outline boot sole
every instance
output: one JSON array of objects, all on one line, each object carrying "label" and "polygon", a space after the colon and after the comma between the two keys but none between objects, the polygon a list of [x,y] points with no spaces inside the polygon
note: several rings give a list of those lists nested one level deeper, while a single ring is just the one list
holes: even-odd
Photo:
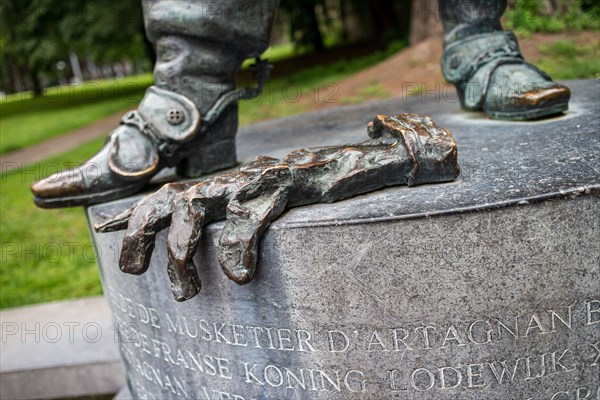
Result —
[{"label": "boot sole", "polygon": [[119,188],[99,193],[95,193],[72,196],[67,196],[52,198],[46,198],[34,196],[34,202],[38,207],[47,209],[80,206],[87,206],[110,201],[134,194],[142,190],[146,186],[148,182],[145,181],[140,184],[131,186],[124,188]]},{"label": "boot sole", "polygon": [[568,110],[568,102],[551,105],[544,107],[527,110],[503,111],[497,111],[486,109],[484,107],[484,112],[492,118],[497,119],[519,121],[532,120],[563,113]]}]

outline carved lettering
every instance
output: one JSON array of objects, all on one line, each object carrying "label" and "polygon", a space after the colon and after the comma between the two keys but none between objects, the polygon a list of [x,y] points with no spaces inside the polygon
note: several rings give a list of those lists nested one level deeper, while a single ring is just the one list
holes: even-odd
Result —
[{"label": "carved lettering", "polygon": [[339,392],[343,391],[354,392],[362,392],[366,390],[366,380],[362,371],[354,369],[345,372],[338,370],[332,370],[328,371],[319,369],[300,368],[296,369],[269,364],[264,366],[256,363],[251,364],[246,362],[241,362],[244,370],[244,381],[249,384],[273,388],[284,387],[288,390],[321,391],[328,391]]},{"label": "carved lettering", "polygon": [[447,342],[456,342],[457,347],[458,346],[464,346],[466,345],[462,339],[460,339],[457,329],[454,326],[450,325],[448,329],[443,342],[442,347],[446,347],[447,346]]},{"label": "carved lettering", "polygon": [[468,364],[466,370],[467,368],[467,374],[466,372],[467,377],[468,387],[471,388],[480,388],[485,386],[485,382],[482,377],[483,371],[483,364]]},{"label": "carved lettering", "polygon": [[[490,343],[492,340],[492,334],[493,330],[490,326],[489,321],[477,320],[470,324],[468,331],[468,340],[473,343],[477,344],[481,344]],[[475,338],[476,333],[482,329],[484,340]]]},{"label": "carved lettering", "polygon": [[[413,350],[406,342],[409,336],[409,334],[408,330],[401,328],[397,329],[393,329],[393,333],[394,341],[393,339],[394,347],[394,351],[407,350]],[[403,346],[402,350],[399,345],[401,344]],[[402,332],[402,333],[400,337],[400,332]]]},{"label": "carved lettering", "polygon": [[512,329],[508,327],[508,326],[498,319],[495,319],[498,324],[497,331],[498,329],[498,336],[500,340],[504,337],[503,336],[502,332],[506,332],[511,335],[514,339],[518,339],[519,337],[519,332],[518,317],[514,317],[514,328]]},{"label": "carved lettering", "polygon": [[310,331],[299,329],[297,332],[298,347],[298,351],[312,351],[312,352],[316,351],[314,347],[310,344],[311,338],[312,340],[312,335]]},{"label": "carved lettering", "polygon": [[329,352],[343,352],[347,350],[350,345],[350,341],[348,337],[344,332],[337,330],[333,330],[331,331],[327,331],[328,335],[329,345]]},{"label": "carved lettering", "polygon": [[421,332],[421,334],[423,338],[424,344],[424,348],[426,349],[430,349],[432,348],[430,339],[430,335],[429,332],[432,331],[432,333],[436,333],[437,331],[435,327],[431,326],[425,326],[421,327],[417,327],[416,330]]},{"label": "carved lettering", "polygon": [[344,379],[344,385],[348,391],[356,393],[360,392],[364,392],[367,390],[365,385],[366,381],[364,378],[364,373],[358,370],[350,370],[345,374]]},{"label": "carved lettering", "polygon": [[419,368],[414,370],[411,376],[410,383],[413,388],[419,391],[427,391],[433,388],[435,384],[435,378],[434,374],[425,368]]},{"label": "carved lettering", "polygon": [[568,306],[568,308],[567,315],[562,317],[553,310],[548,310],[551,314],[551,325],[552,331],[556,331],[556,320],[557,320],[569,329],[573,328],[572,327],[572,308],[573,304],[572,304]]},{"label": "carved lettering", "polygon": [[589,325],[600,323],[600,300],[593,300],[585,302],[586,310],[586,324]]},{"label": "carved lettering", "polygon": [[589,343],[589,345],[595,353],[595,356],[593,356],[593,360],[590,366],[594,366],[599,365],[600,361],[600,342],[596,342],[598,343]]},{"label": "carved lettering", "polygon": [[[522,385],[521,382],[536,381],[535,387],[545,387],[546,379],[560,375],[565,382],[573,371],[596,373],[600,360],[600,342],[591,343],[564,341],[565,335],[588,334],[600,324],[600,300],[590,300],[531,310],[517,310],[509,314],[475,316],[454,321],[408,322],[398,319],[398,326],[373,328],[349,326],[318,328],[300,329],[295,327],[259,326],[211,320],[175,313],[161,313],[151,306],[138,303],[124,295],[111,292],[116,324],[121,339],[121,350],[128,366],[134,373],[131,381],[140,399],[152,399],[161,397],[201,398],[208,400],[252,400],[249,393],[235,394],[226,390],[231,380],[247,387],[251,393],[326,392],[331,394],[311,393],[308,397],[334,398],[337,393],[381,393],[382,384],[390,391],[385,398],[403,398],[408,391],[427,392],[441,391],[439,395],[460,398],[460,391],[475,390],[484,398],[499,385]],[[580,386],[549,393],[538,392],[527,400],[600,400],[596,388]],[[360,368],[342,369],[338,366],[361,359],[357,352],[363,352],[365,356],[400,365],[381,365],[386,370],[363,372]],[[203,393],[190,393],[185,384],[195,374],[203,378],[194,389]],[[506,360],[506,354],[512,354],[519,348],[536,348],[537,344],[546,351],[517,354]],[[198,349],[215,349],[215,354],[235,354],[238,361],[233,362]],[[321,355],[309,356],[309,352],[326,352],[326,362],[311,364],[311,360],[322,360]],[[572,348],[551,348],[552,343],[580,343]],[[242,362],[245,354],[257,355],[252,362]],[[497,350],[505,353],[504,357],[490,358]],[[443,360],[466,360],[454,365]],[[201,386],[206,381],[215,383],[215,387]],[[289,352],[306,353],[290,357]],[[135,329],[128,329],[128,324],[135,325]],[[414,362],[428,362],[420,365]]]},{"label": "carved lettering", "polygon": [[[380,334],[376,329],[372,334],[367,349],[367,351],[388,351],[385,346],[381,338]],[[375,347],[374,349],[372,348]]]},{"label": "carved lettering", "polygon": [[189,398],[188,390],[184,381],[174,376],[172,376],[164,372],[145,361],[141,361],[137,359],[134,362],[134,367],[145,379],[158,385],[162,390],[171,392],[172,393],[179,397]]},{"label": "carved lettering", "polygon": [[544,333],[546,330],[542,324],[540,320],[538,315],[535,312],[531,317],[531,318],[524,336],[529,336],[531,331],[539,330],[539,333]]},{"label": "carved lettering", "polygon": [[440,389],[454,389],[460,386],[462,381],[462,375],[461,371],[455,368],[451,367],[443,367],[439,369]]},{"label": "carved lettering", "polygon": [[[509,368],[506,359],[502,361],[496,361],[487,364],[495,377],[498,383],[501,384],[504,382],[504,378],[505,374],[508,375]],[[510,383],[514,380],[517,370],[518,364],[521,359],[517,359],[512,369],[512,373],[510,373]],[[497,364],[500,364],[500,367],[497,367]]]}]

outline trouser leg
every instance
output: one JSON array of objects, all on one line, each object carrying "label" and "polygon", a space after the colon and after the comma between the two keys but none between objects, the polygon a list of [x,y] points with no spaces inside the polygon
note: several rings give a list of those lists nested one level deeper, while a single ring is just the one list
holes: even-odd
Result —
[{"label": "trouser leg", "polygon": [[157,57],[154,73],[156,85],[183,94],[195,102],[202,113],[206,113],[212,99],[234,87],[234,79],[243,61],[248,58],[257,57],[265,51],[268,45],[273,17],[278,3],[273,0],[227,0],[223,1],[173,0],[142,0],[147,37],[156,45]]},{"label": "trouser leg", "polygon": [[502,30],[500,19],[507,7],[507,0],[439,0],[439,8],[444,29],[446,44],[476,34],[493,32]]},{"label": "trouser leg", "polygon": [[[248,58],[257,57],[264,52],[268,45],[272,23],[277,4],[275,0],[228,0],[222,1],[174,0],[143,0],[144,19],[148,38],[155,44],[157,53],[154,75],[156,86],[182,94],[193,101],[203,117],[220,97],[235,88],[235,78],[243,61]],[[235,138],[238,122],[237,104],[233,103],[226,108],[211,125],[209,131],[195,140],[191,147],[200,147],[201,154],[193,153],[178,166],[179,173],[186,176],[194,176],[235,165]]]}]

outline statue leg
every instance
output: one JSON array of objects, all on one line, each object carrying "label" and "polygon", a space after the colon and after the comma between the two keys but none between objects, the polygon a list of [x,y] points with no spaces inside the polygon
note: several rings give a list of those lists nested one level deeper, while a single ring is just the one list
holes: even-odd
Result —
[{"label": "statue leg", "polygon": [[570,93],[568,88],[554,82],[546,73],[525,61],[521,55],[516,37],[512,32],[503,30],[500,19],[506,8],[507,0],[439,0],[440,12],[444,28],[444,51],[442,59],[442,68],[445,78],[456,86],[463,108],[467,110],[482,110],[493,118],[515,120],[526,120],[558,114],[567,110]]},{"label": "statue leg", "polygon": [[234,166],[236,162],[235,138],[238,125],[237,100],[257,96],[268,73],[268,64],[257,61],[255,76],[259,82],[257,86],[236,90],[235,79],[244,59],[258,57],[267,47],[273,18],[277,3],[273,0],[243,0],[222,2],[189,0],[143,0],[144,19],[148,38],[156,46],[157,58],[154,70],[154,86],[150,87],[137,110],[126,114],[105,145],[97,154],[80,167],[58,173],[32,185],[32,190],[36,204],[47,208],[94,204],[130,195],[143,189],[154,175],[166,167],[176,167],[179,175],[193,177]]}]

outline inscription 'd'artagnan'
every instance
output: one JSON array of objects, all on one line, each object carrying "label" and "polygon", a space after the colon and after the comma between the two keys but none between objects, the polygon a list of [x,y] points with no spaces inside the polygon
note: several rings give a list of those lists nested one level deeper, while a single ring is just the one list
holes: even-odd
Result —
[{"label": "inscription 'd'artagnan'", "polygon": [[[270,350],[308,352],[330,352],[337,353],[360,350],[369,352],[388,351],[400,352],[443,348],[457,346],[483,345],[508,340],[514,341],[539,335],[545,335],[578,328],[577,324],[584,326],[600,324],[600,300],[592,299],[558,308],[529,312],[519,312],[509,317],[503,318],[489,316],[464,320],[459,323],[419,324],[370,330],[363,330],[355,328],[316,329],[289,328],[211,321],[201,318],[169,314],[133,301],[122,294],[113,292],[111,296],[114,307],[121,312],[128,321],[139,327],[147,325],[154,330],[166,331],[172,334],[183,336],[203,342],[214,342],[222,345]],[[130,329],[129,333],[122,339],[135,342],[140,341],[135,337],[143,333],[138,329]]]},{"label": "inscription 'd'artagnan'", "polygon": [[[247,400],[254,397],[220,390],[218,382],[236,382],[254,389],[302,391],[320,393],[395,393],[440,391],[470,389],[491,390],[498,385],[516,385],[534,380],[541,381],[583,370],[597,373],[600,368],[600,342],[584,343],[566,347],[558,339],[584,330],[597,332],[590,337],[597,337],[600,330],[600,299],[587,299],[551,308],[529,311],[519,311],[504,317],[481,316],[456,322],[442,322],[431,324],[404,324],[398,327],[371,329],[356,327],[283,327],[216,321],[168,313],[134,301],[107,285],[116,318],[122,351],[136,377],[133,381],[140,396],[157,399],[147,389],[149,383],[180,398],[197,398],[197,391],[207,399],[221,398]],[[377,372],[356,366],[343,369],[322,365],[292,367],[282,359],[277,363],[278,355],[290,352],[301,354],[323,353],[333,357],[349,356],[359,360],[367,353],[386,359],[387,365]],[[468,350],[481,352],[481,358],[466,362],[453,363],[452,358],[425,365],[405,365],[406,355],[440,351],[461,353]],[[529,350],[516,354],[509,350],[504,357],[490,355],[486,348],[500,342],[507,348],[514,349],[522,342],[535,343],[543,339],[546,344],[551,340],[557,343],[541,351]],[[185,373],[204,376],[216,387],[189,387],[189,383],[180,377]],[[233,359],[220,356],[226,348],[240,353]],[[269,362],[258,362],[251,354],[267,353]],[[531,400],[551,399],[554,393],[539,395]],[[590,393],[599,389],[584,387]],[[564,388],[566,392],[582,388]]]}]

